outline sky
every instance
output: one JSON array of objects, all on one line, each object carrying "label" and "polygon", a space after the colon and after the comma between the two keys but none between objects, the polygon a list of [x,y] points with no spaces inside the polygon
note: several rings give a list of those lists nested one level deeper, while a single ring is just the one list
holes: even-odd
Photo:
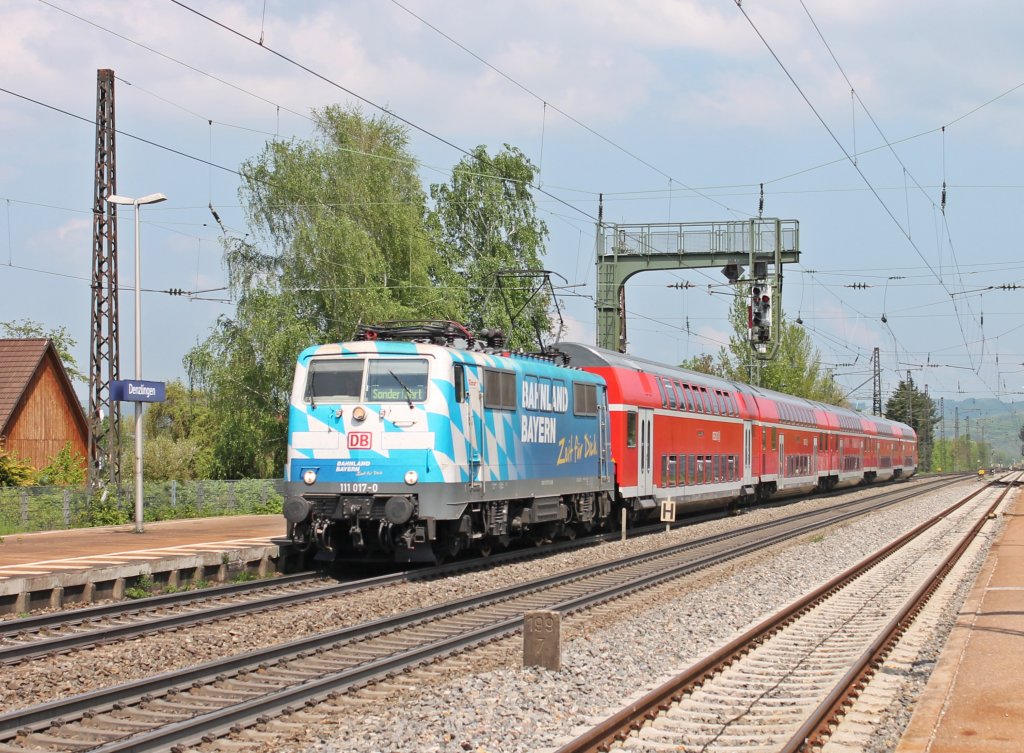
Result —
[{"label": "sky", "polygon": [[[315,135],[310,112],[333,104],[360,105],[368,116],[387,111],[404,121],[425,187],[446,181],[464,152],[484,144],[491,153],[514,144],[538,166],[536,205],[549,230],[544,263],[557,289],[569,340],[594,343],[595,245],[600,196],[606,224],[725,222],[764,216],[799,222],[801,262],[784,265],[783,309],[789,322],[799,320],[851,401],[871,409],[873,350],[880,349],[883,400],[908,373],[936,399],[995,398],[1014,404],[1024,395],[1024,268],[1017,223],[1024,184],[1024,48],[1019,42],[1024,4],[992,0],[979,3],[861,0],[538,0],[484,3],[467,0],[181,0],[141,0],[119,4],[79,0],[0,0],[0,322],[32,320],[48,330],[66,327],[81,371],[88,372],[97,69],[115,70],[117,192],[130,198],[163,192],[168,201],[140,208],[142,376],[154,380],[187,379],[182,357],[233,312],[221,239],[252,234],[239,199],[238,167],[272,140],[304,141]],[[731,290],[717,268],[639,274],[625,286],[629,353],[668,363],[719,350],[729,339]],[[121,376],[134,377],[134,214],[122,207],[119,226]]]}]

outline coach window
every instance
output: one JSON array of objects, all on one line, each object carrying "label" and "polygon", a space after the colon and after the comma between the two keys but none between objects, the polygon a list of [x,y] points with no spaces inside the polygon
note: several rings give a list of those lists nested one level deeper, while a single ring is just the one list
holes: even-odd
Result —
[{"label": "coach window", "polygon": [[682,454],[677,456],[676,473],[676,481],[675,479],[676,486],[680,486],[684,484],[686,456]]},{"label": "coach window", "polygon": [[720,479],[720,460],[721,456],[718,454],[713,455],[713,461],[712,480],[717,483]]},{"label": "coach window", "polygon": [[771,430],[771,450],[775,450],[777,447],[777,428],[773,427]]},{"label": "coach window", "polygon": [[677,486],[676,471],[676,457],[673,453],[667,456],[667,471],[665,484],[668,486]]},{"label": "coach window", "polygon": [[698,483],[696,472],[696,462],[697,456],[693,454],[688,454],[688,462],[687,483],[691,484]]},{"label": "coach window", "polygon": [[662,407],[666,407],[667,403],[667,400],[665,391],[665,387],[660,377],[655,377],[655,382],[656,382],[661,399]]},{"label": "coach window", "polygon": [[626,429],[626,446],[629,448],[635,448],[637,445],[637,413],[634,411],[629,411],[626,416],[627,420]]},{"label": "coach window", "polygon": [[484,407],[508,410],[515,410],[517,406],[516,397],[516,380],[515,373],[489,369],[485,369],[483,374],[484,398]]},{"label": "coach window", "polygon": [[673,409],[677,407],[675,391],[671,381],[666,379],[664,381],[664,385],[666,397],[666,407]]},{"label": "coach window", "polygon": [[683,388],[680,382],[673,382],[673,385],[677,400],[677,406],[678,410],[682,411],[686,410],[686,406]]}]

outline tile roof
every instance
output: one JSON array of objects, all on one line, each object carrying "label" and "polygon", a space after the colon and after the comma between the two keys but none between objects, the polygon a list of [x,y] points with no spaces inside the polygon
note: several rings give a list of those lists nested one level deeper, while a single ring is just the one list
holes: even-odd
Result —
[{"label": "tile roof", "polygon": [[25,339],[0,339],[0,433],[3,433],[12,414],[45,354],[49,341],[44,338],[29,338]]}]

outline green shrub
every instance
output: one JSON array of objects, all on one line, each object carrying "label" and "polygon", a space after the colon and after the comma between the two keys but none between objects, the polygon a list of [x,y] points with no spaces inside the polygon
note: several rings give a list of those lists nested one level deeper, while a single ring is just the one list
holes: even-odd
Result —
[{"label": "green shrub", "polygon": [[35,469],[27,462],[18,458],[16,453],[12,452],[0,451],[0,486],[29,486],[34,482]]},{"label": "green shrub", "polygon": [[83,457],[73,450],[71,441],[67,441],[61,451],[55,456],[49,458],[49,464],[35,474],[35,484],[45,486],[79,486],[85,483],[86,479],[85,461]]},{"label": "green shrub", "polygon": [[134,585],[125,589],[125,597],[129,599],[136,599],[145,598],[152,595],[153,591],[154,583],[151,575],[147,573],[141,573],[137,579]]}]

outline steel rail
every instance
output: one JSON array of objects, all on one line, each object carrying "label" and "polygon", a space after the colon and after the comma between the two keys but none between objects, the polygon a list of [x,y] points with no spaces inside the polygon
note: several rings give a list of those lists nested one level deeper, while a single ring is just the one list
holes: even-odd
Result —
[{"label": "steel rail", "polygon": [[750,650],[794,621],[871,567],[992,486],[989,483],[846,570],[766,619],[679,674],[638,699],[558,749],[555,753],[595,753],[609,750],[612,744],[623,739],[646,722],[652,720],[684,696],[724,669]]},{"label": "steel rail", "polygon": [[962,538],[955,549],[939,564],[865,651],[861,657],[851,668],[782,749],[779,753],[795,753],[819,746],[830,736],[830,728],[839,723],[843,708],[849,700],[858,695],[857,689],[867,682],[926,604],[1009,493],[1011,486],[1006,486],[986,512]]}]

